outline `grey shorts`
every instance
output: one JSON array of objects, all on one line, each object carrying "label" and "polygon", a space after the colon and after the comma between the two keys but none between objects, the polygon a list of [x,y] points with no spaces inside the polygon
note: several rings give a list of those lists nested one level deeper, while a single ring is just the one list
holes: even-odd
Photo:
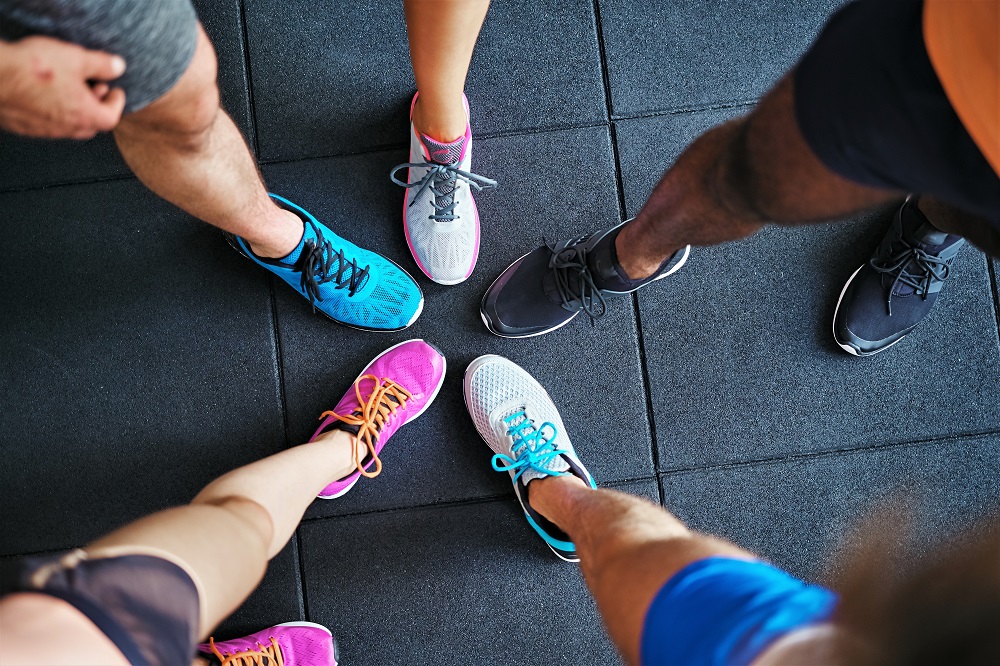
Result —
[{"label": "grey shorts", "polygon": [[104,51],[122,56],[127,64],[126,73],[113,84],[126,92],[126,113],[139,110],[161,97],[175,85],[190,63],[196,47],[198,18],[190,0],[0,0],[0,40],[13,41],[32,35],[42,35],[73,43],[89,49]]}]

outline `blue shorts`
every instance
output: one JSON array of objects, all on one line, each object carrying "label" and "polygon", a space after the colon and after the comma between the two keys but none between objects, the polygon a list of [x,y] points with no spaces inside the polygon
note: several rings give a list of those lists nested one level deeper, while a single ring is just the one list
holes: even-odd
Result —
[{"label": "blue shorts", "polygon": [[825,588],[808,584],[766,563],[722,557],[711,557],[689,564],[672,577],[656,595],[646,615],[641,643],[641,663],[648,665],[728,665],[741,666],[749,664],[778,639],[805,626],[821,623],[830,619],[837,601],[836,595]]}]

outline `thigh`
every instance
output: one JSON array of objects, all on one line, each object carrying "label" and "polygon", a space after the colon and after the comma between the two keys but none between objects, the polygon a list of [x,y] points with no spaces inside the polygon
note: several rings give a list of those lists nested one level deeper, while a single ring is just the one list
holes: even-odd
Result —
[{"label": "thigh", "polygon": [[792,82],[795,121],[811,151],[830,170],[844,178],[867,187],[930,195],[1000,227],[1000,180],[975,143],[951,105],[929,58],[923,36],[923,2],[863,0],[847,5],[833,17],[797,67]]},{"label": "thigh", "polygon": [[87,48],[121,55],[127,62],[126,73],[113,84],[124,89],[126,96],[126,114],[144,108],[171,90],[187,69],[196,49],[198,20],[190,0],[0,0],[0,39],[14,40],[31,35],[40,34],[76,44]]}]

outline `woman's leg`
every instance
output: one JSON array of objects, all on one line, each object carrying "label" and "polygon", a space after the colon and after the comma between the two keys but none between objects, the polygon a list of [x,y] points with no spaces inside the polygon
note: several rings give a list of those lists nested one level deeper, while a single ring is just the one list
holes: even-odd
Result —
[{"label": "woman's leg", "polygon": [[419,95],[413,114],[413,123],[417,131],[442,142],[452,142],[464,136],[468,120],[461,97],[475,44],[489,5],[489,0],[405,0],[404,4],[412,63]]},{"label": "woman's leg", "polygon": [[[197,577],[202,590],[204,615],[200,620],[200,635],[204,637],[249,595],[262,578],[267,562],[284,547],[298,525],[305,510],[327,484],[348,475],[357,468],[352,435],[341,430],[332,430],[313,442],[292,448],[230,472],[209,484],[188,506],[168,509],[141,519],[104,537],[83,550],[97,552],[110,547],[149,547],[168,552],[183,561]],[[366,453],[365,447],[358,447],[358,456]]]}]

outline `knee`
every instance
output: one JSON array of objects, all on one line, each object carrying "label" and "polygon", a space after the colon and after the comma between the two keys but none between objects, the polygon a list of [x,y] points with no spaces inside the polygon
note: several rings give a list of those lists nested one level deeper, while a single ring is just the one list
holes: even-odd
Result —
[{"label": "knee", "polygon": [[218,66],[214,49],[200,26],[195,53],[187,69],[172,89],[147,107],[126,117],[119,126],[119,131],[127,133],[156,133],[170,136],[171,143],[178,149],[198,148],[205,139],[221,111],[217,75]]},{"label": "knee", "polygon": [[254,540],[264,554],[262,561],[266,562],[275,534],[273,519],[267,509],[258,503],[248,498],[236,496],[228,496],[206,501],[201,503],[225,511],[247,528],[243,533],[256,537]]}]

